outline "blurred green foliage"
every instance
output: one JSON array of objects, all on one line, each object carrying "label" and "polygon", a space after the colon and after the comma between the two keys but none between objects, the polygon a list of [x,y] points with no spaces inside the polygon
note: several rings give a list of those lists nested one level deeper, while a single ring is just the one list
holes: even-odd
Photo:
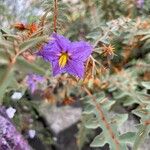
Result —
[{"label": "blurred green foliage", "polygon": [[[68,37],[72,40],[76,40],[85,39],[90,41],[94,48],[92,56],[86,64],[85,78],[79,81],[73,77],[62,75],[56,78],[52,77],[49,65],[41,60],[40,58],[36,58],[35,54],[41,47],[45,43],[49,40],[49,36],[53,31],[53,21],[54,9],[53,0],[35,1],[30,1],[26,3],[15,0],[14,1],[4,0],[0,2],[0,23],[1,27],[0,32],[0,103],[6,106],[13,105],[19,112],[14,120],[20,130],[26,130],[30,128],[27,124],[25,128],[20,124],[24,117],[19,115],[22,113],[33,119],[35,124],[41,124],[36,120],[41,114],[34,114],[38,109],[39,105],[46,99],[52,105],[63,102],[65,98],[81,99],[81,103],[84,110],[82,119],[79,126],[79,131],[77,136],[77,142],[80,150],[83,148],[85,143],[88,143],[94,135],[94,130],[98,128],[102,129],[102,133],[96,133],[95,137],[90,145],[92,147],[101,147],[108,143],[111,150],[123,150],[127,149],[129,143],[133,146],[133,150],[137,150],[145,139],[148,138],[150,129],[150,98],[149,94],[150,86],[150,56],[149,52],[150,46],[150,21],[149,17],[150,5],[149,0],[145,0],[142,7],[138,9],[136,0],[81,0],[76,3],[58,1],[58,13],[57,28],[58,32]],[[36,73],[44,76],[49,82],[44,87],[43,95],[40,97],[40,101],[28,100],[26,96],[29,92],[25,83],[25,76],[30,73]],[[132,114],[138,121],[137,128],[137,133],[133,132],[129,132],[122,134],[118,130],[121,125],[128,120],[128,114]],[[49,144],[53,143],[51,136],[42,125],[37,129],[41,134],[42,140]],[[19,103],[11,102],[11,92],[18,91],[24,93],[24,97]],[[116,111],[117,105],[127,110],[126,113]],[[24,112],[22,106],[26,106],[28,110]],[[36,30],[32,31],[33,26],[35,22]],[[22,30],[22,25],[26,28]]]}]

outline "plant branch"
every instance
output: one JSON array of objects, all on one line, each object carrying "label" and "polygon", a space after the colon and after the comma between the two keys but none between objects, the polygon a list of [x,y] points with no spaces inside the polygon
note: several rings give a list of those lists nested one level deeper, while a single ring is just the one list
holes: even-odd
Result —
[{"label": "plant branch", "polygon": [[83,88],[88,95],[91,96],[96,109],[97,109],[97,111],[101,120],[105,126],[108,131],[110,135],[110,136],[114,142],[116,146],[116,150],[120,150],[120,145],[119,141],[115,136],[115,135],[112,130],[108,122],[107,121],[102,109],[99,104],[98,105],[94,96],[93,96],[89,90],[85,87],[83,87]]}]

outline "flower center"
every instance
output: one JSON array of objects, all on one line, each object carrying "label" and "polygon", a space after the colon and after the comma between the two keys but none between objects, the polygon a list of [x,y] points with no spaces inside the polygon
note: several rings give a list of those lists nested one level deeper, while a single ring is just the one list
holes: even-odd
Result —
[{"label": "flower center", "polygon": [[67,53],[62,53],[59,58],[59,66],[63,68],[67,63],[69,57]]}]

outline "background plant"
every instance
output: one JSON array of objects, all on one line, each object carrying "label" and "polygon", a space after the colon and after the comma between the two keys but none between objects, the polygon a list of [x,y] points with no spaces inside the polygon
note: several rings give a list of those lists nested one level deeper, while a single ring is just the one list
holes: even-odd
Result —
[{"label": "background plant", "polygon": [[[0,101],[2,105],[8,106],[12,105],[22,113],[15,116],[14,121],[20,131],[25,131],[29,129],[30,125],[25,125],[21,123],[25,115],[34,120],[32,126],[36,124],[40,125],[38,129],[41,134],[41,138],[46,144],[50,144],[54,143],[51,136],[49,129],[43,127],[43,123],[38,120],[41,116],[38,108],[45,100],[49,102],[49,105],[64,104],[68,99],[67,104],[77,101],[82,104],[83,110],[83,116],[79,125],[79,131],[77,136],[77,144],[81,150],[85,143],[91,143],[90,147],[102,147],[107,145],[111,150],[128,149],[129,145],[135,150],[140,148],[145,139],[149,138],[150,125],[150,116],[149,112],[150,104],[149,100],[150,78],[150,57],[149,50],[150,46],[149,33],[150,26],[149,13],[150,5],[148,0],[145,0],[143,6],[139,8],[136,0],[129,0],[125,1],[121,0],[92,0],[81,0],[74,4],[69,2],[58,1],[57,32],[64,35],[72,40],[86,39],[91,42],[94,47],[92,55],[86,63],[86,72],[83,80],[79,80],[69,75],[61,75],[57,77],[52,77],[49,64],[36,57],[35,53],[49,40],[49,37],[55,29],[54,22],[54,0],[46,0],[42,1],[31,1],[30,6],[24,9],[24,13],[20,14],[16,3],[10,1],[0,2],[1,14],[0,51]],[[45,77],[46,83],[42,85],[40,93],[40,101],[32,99],[31,102],[27,96],[32,94],[27,89],[25,76],[30,73],[36,73]],[[134,132],[130,132],[123,133],[120,129],[123,124],[128,121],[130,114],[136,121],[134,125],[138,129]],[[12,102],[11,96],[14,91],[20,91],[24,95],[22,99],[19,103]],[[24,110],[24,106],[27,106],[28,110]],[[118,106],[122,110],[126,111],[118,111]],[[35,12],[40,12],[38,16]],[[11,8],[7,7],[9,3]]]}]

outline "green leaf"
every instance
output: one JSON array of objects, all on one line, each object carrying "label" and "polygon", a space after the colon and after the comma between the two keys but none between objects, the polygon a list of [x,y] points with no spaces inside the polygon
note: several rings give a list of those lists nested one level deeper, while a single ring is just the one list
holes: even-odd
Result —
[{"label": "green leaf", "polygon": [[2,34],[10,34],[12,32],[7,28],[2,28],[0,29]]},{"label": "green leaf", "polygon": [[[119,147],[121,148],[119,149],[126,150],[127,148],[127,147],[124,143],[120,143],[119,140],[119,132],[117,132],[117,128],[125,121],[127,120],[128,116],[127,114],[119,114],[121,115],[116,114],[114,115],[116,116],[111,118],[111,113],[109,113],[107,109],[110,108],[111,105],[114,104],[114,101],[110,101],[104,96],[105,94],[100,93],[92,95],[97,99],[89,98],[91,97],[87,97],[82,101],[86,102],[84,104],[84,110],[86,113],[87,114],[94,114],[94,118],[90,119],[85,123],[85,127],[92,129],[92,128],[94,129],[98,127],[98,123],[99,125],[99,127],[102,128],[102,133],[96,137],[95,138],[91,144],[91,146],[95,147],[99,147],[104,145],[106,143],[104,137],[106,138],[107,136],[107,143],[108,143],[110,148],[112,149],[116,149]],[[115,142],[118,141],[118,143]],[[112,120],[112,124],[111,122]],[[99,98],[101,99],[98,99]]]},{"label": "green leaf", "polygon": [[14,76],[12,68],[9,68],[5,66],[6,67],[1,67],[0,70],[0,104],[2,101],[3,96],[5,93],[7,88],[11,83],[12,85],[12,83]]},{"label": "green leaf", "polygon": [[126,93],[126,92],[119,90],[118,92],[114,92],[114,96],[113,94],[114,98],[114,99],[119,100],[117,99],[121,99],[129,94]]},{"label": "green leaf", "polygon": [[32,73],[30,72],[36,73],[41,75],[45,75],[45,73],[44,69],[34,63],[30,63],[28,62],[24,59],[20,57],[21,58],[17,58],[16,65],[16,66],[18,70],[23,71],[27,73]]},{"label": "green leaf", "polygon": [[13,43],[9,41],[1,39],[0,40],[0,48],[3,48],[3,50],[5,50],[4,47],[5,48],[12,49]]},{"label": "green leaf", "polygon": [[133,145],[133,149],[131,150],[138,150],[139,147],[142,142],[143,144],[143,142],[146,138],[148,135],[150,130],[150,126],[144,125],[141,124],[139,127],[138,133],[136,135],[135,141]]},{"label": "green leaf", "polygon": [[104,92],[100,92],[100,93],[97,94],[99,95],[95,95],[96,99],[96,100],[98,103],[105,99],[105,93]]},{"label": "green leaf", "polygon": [[116,86],[112,86],[110,87],[109,87],[108,91],[111,92],[115,91],[116,89],[117,91],[117,87]]},{"label": "green leaf", "polygon": [[6,52],[2,51],[0,51],[0,65],[2,65],[6,64],[4,65],[8,64],[9,60],[9,57]]},{"label": "green leaf", "polygon": [[90,139],[94,136],[94,131],[85,127],[85,122],[92,117],[94,116],[92,115],[83,115],[81,119],[81,123],[79,124],[78,125],[79,130],[77,134],[77,142],[79,150],[82,150],[83,146],[87,143],[89,143]]},{"label": "green leaf", "polygon": [[90,114],[94,112],[94,107],[92,105],[88,104],[84,107],[83,115],[84,114]]},{"label": "green leaf", "polygon": [[8,39],[17,40],[15,41],[19,40],[19,39],[18,35],[10,34],[3,34],[3,37],[10,38]]},{"label": "green leaf", "polygon": [[150,89],[150,81],[148,82],[143,82],[141,83],[143,87],[144,86],[146,89]]},{"label": "green leaf", "polygon": [[23,52],[29,49],[29,48],[33,48],[34,47],[41,42],[47,41],[48,39],[48,37],[46,36],[42,36],[40,37],[32,38],[24,42],[19,46],[21,52],[22,51]]},{"label": "green leaf", "polygon": [[136,133],[134,132],[128,132],[126,133],[125,133],[119,136],[119,140],[123,143],[133,143],[135,139]]},{"label": "green leaf", "polygon": [[131,112],[134,114],[140,117],[145,119],[149,119],[150,114],[150,110],[148,109],[136,108],[138,109],[135,109]]},{"label": "green leaf", "polygon": [[136,99],[130,96],[127,96],[122,99],[123,105],[124,106],[130,106],[135,103],[137,102]]},{"label": "green leaf", "polygon": [[99,124],[96,118],[92,118],[88,119],[85,123],[85,127],[89,129],[95,129],[99,127]]},{"label": "green leaf", "polygon": [[128,114],[116,114],[116,116],[114,118],[118,126],[121,126],[128,118]]},{"label": "green leaf", "polygon": [[110,100],[109,100],[105,103],[101,104],[105,110],[110,110],[112,105],[116,103],[116,101]]},{"label": "green leaf", "polygon": [[105,137],[103,133],[102,133],[98,135],[94,138],[94,139],[90,145],[92,147],[100,147],[104,146],[106,142]]},{"label": "green leaf", "polygon": [[148,49],[150,46],[150,39],[147,39],[143,46],[142,45],[143,49]]}]

